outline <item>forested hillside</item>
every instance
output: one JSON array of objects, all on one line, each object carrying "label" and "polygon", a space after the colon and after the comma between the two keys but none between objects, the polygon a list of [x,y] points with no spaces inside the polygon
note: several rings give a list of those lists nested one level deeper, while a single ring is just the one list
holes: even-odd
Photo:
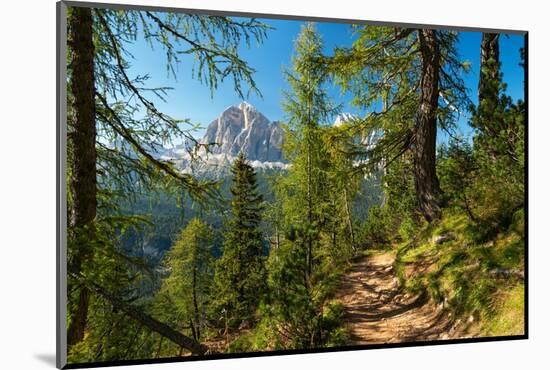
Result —
[{"label": "forested hillside", "polygon": [[[170,88],[154,85],[147,75],[133,75],[131,45],[142,41],[150,53],[163,53],[156,68],[171,75],[199,80],[213,96],[227,84],[238,101],[271,87],[259,84],[253,58],[246,59],[248,48],[261,48],[277,30],[269,23],[257,19],[127,10],[68,8],[67,100],[68,276],[67,338],[69,363],[158,358],[261,351],[524,334],[526,109],[524,101],[510,97],[503,75],[500,45],[503,35],[483,32],[475,45],[479,58],[476,71],[459,53],[459,31],[355,25],[342,43],[327,48],[317,24],[303,22],[291,48],[292,57],[281,72],[286,88],[279,104],[286,117],[274,125],[249,105],[229,108],[211,125],[224,128],[200,136],[191,120],[166,114],[159,106],[170,103]],[[161,154],[185,141],[185,161]],[[226,151],[231,154],[224,169],[212,169],[207,165]],[[523,76],[524,47],[505,52],[521,56],[514,72]],[[194,69],[178,68],[181,59],[190,56],[194,61]],[[284,166],[258,166],[257,160],[276,161]],[[364,113],[343,115],[343,104]],[[269,150],[261,147],[273,137]]]}]

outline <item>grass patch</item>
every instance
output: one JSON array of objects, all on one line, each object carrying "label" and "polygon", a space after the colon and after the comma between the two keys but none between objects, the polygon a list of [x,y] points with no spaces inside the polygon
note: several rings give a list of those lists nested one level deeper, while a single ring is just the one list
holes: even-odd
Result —
[{"label": "grass patch", "polygon": [[[412,240],[398,246],[394,268],[405,289],[411,292],[426,290],[437,303],[442,303],[451,309],[456,318],[473,316],[479,332],[489,335],[509,335],[519,330],[523,331],[523,280],[517,277],[523,269],[524,257],[523,214],[513,216],[513,221],[506,230],[493,234],[484,232],[480,234],[479,228],[460,212],[447,209],[439,223],[423,226]],[[452,238],[436,244],[435,238],[452,233]]]},{"label": "grass patch", "polygon": [[503,291],[494,299],[493,304],[496,314],[488,321],[484,333],[490,336],[497,336],[520,335],[524,334],[524,315],[525,305],[524,298],[525,296],[523,283],[520,283],[508,291]]}]

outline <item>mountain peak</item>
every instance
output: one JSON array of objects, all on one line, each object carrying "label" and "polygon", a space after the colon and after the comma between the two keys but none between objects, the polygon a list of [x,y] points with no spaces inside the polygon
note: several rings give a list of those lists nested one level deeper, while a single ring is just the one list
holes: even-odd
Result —
[{"label": "mountain peak", "polygon": [[[199,148],[198,154],[206,161],[202,163],[207,167],[211,165],[226,166],[234,160],[240,152],[244,153],[247,159],[254,167],[265,168],[286,168],[287,165],[283,158],[282,152],[283,130],[279,122],[272,122],[252,105],[243,100],[238,106],[232,105],[228,107],[214,120],[209,124],[203,137],[198,140],[199,144],[209,146],[209,151]],[[188,155],[174,148],[167,156],[172,158],[182,170],[189,170],[190,159]]]},{"label": "mountain peak", "polygon": [[245,101],[242,101],[238,106],[238,108],[242,111],[248,110],[249,111],[256,111],[256,108],[251,104]]}]

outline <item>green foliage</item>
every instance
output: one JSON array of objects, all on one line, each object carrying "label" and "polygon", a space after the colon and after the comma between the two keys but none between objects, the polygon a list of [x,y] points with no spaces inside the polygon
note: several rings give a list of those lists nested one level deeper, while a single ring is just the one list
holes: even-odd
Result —
[{"label": "green foliage", "polygon": [[392,241],[394,234],[394,229],[391,215],[386,210],[386,208],[378,207],[373,207],[369,209],[367,217],[363,224],[361,238],[365,248],[367,248],[371,245],[387,245]]},{"label": "green foliage", "polygon": [[[491,331],[493,335],[506,335],[499,329],[495,329],[494,324],[500,315],[517,318],[523,315],[523,304],[514,306],[514,310],[506,307],[507,302],[501,298],[508,289],[514,289],[521,279],[516,275],[524,269],[524,240],[521,230],[517,230],[513,227],[494,236],[488,241],[480,242],[476,223],[460,208],[453,211],[446,209],[440,225],[426,225],[417,232],[415,240],[404,243],[398,252],[395,267],[408,290],[415,292],[426,289],[435,301],[451,309],[456,319],[461,318],[465,320],[471,315],[481,328],[471,330]],[[451,231],[456,238],[441,244],[434,243],[434,237],[443,235]],[[424,266],[420,271],[411,276],[404,276],[405,266],[414,267],[415,265]],[[514,334],[520,334],[524,327],[514,325],[515,330]]]},{"label": "green foliage", "polygon": [[438,171],[441,181],[441,185],[451,205],[461,207],[475,224],[480,241],[489,239],[499,232],[507,229],[515,212],[523,208],[524,202],[524,132],[525,128],[523,103],[512,104],[510,98],[504,95],[498,96],[504,87],[499,81],[490,80],[489,86],[482,104],[479,108],[473,110],[472,126],[476,128],[472,146],[466,140],[454,139],[440,149],[438,164]]},{"label": "green foliage", "polygon": [[473,222],[477,220],[474,209],[475,207],[475,190],[474,185],[476,178],[476,173],[478,166],[475,160],[473,150],[469,143],[460,139],[452,138],[448,145],[440,147],[438,162],[438,171],[442,189],[451,202],[465,210]]},{"label": "green foliage", "polygon": [[325,344],[327,347],[344,345],[348,343],[350,338],[347,330],[344,326],[345,309],[342,303],[338,301],[329,301],[325,306],[321,325],[325,334]]},{"label": "green foliage", "polygon": [[357,178],[350,175],[352,161],[338,150],[352,139],[343,130],[331,129],[323,125],[337,109],[329,102],[324,86],[327,77],[317,63],[322,53],[322,42],[313,25],[305,24],[296,42],[292,72],[286,72],[291,90],[285,94],[285,109],[290,117],[285,133],[284,154],[290,161],[291,165],[286,176],[276,183],[276,194],[282,208],[280,224],[283,231],[282,241],[270,252],[268,268],[269,295],[262,309],[264,321],[279,338],[272,344],[278,348],[312,348],[324,345],[331,340],[337,341],[336,337],[329,339],[329,333],[336,331],[334,321],[323,317],[324,308],[338,281],[338,267],[352,256],[354,224],[351,213],[351,203],[358,187]]},{"label": "green foliage", "polygon": [[[255,91],[252,68],[239,55],[240,42],[263,41],[267,27],[259,22],[195,15],[128,11],[94,10],[94,33],[96,76],[98,216],[89,226],[68,228],[69,266],[85,245],[93,251],[79,266],[80,274],[137,308],[198,341],[219,344],[221,336],[234,338],[225,348],[229,352],[306,348],[346,345],[351,340],[344,323],[344,306],[333,298],[344,271],[359,250],[398,246],[395,269],[406,289],[416,293],[426,289],[435,301],[451,308],[456,316],[474,315],[488,324],[488,334],[512,333],[520,327],[514,323],[523,307],[521,278],[500,278],[500,272],[520,275],[524,264],[525,216],[524,212],[525,104],[508,98],[499,73],[486,84],[481,105],[471,107],[472,141],[452,136],[457,114],[469,102],[460,76],[469,66],[458,59],[455,32],[437,31],[442,57],[438,125],[453,137],[438,149],[437,172],[446,199],[442,221],[425,225],[418,214],[413,170],[414,126],[418,103],[420,59],[417,30],[367,26],[355,26],[356,37],[351,48],[337,48],[331,58],[324,55],[322,41],[313,24],[304,25],[297,40],[291,68],[284,73],[291,90],[285,92],[283,105],[287,115],[283,148],[290,170],[276,174],[268,181],[259,178],[242,153],[232,165],[232,184],[198,179],[151,155],[155,150],[177,138],[193,140],[194,124],[162,114],[152,103],[151,96],[164,97],[168,89],[148,87],[148,76],[129,76],[131,56],[125,50],[138,36],[166,51],[167,72],[174,74],[179,56],[187,54],[195,56],[193,75],[214,91],[226,78],[233,81],[237,95],[244,96],[243,83]],[[182,349],[128,318],[99,297],[91,295],[85,339],[70,349],[69,362],[101,361],[181,355]],[[369,112],[365,117],[353,119],[335,128],[328,124],[340,109],[331,102],[326,88],[331,81],[353,96],[353,104]],[[156,272],[137,250],[153,240],[155,245],[175,241]],[[79,301],[79,282],[69,279],[68,322]],[[361,192],[373,190],[372,182],[383,192],[382,199],[371,199]],[[481,75],[493,77],[500,67],[490,60]],[[433,238],[446,234],[455,236],[438,244]],[[170,206],[155,208],[152,193],[159,196],[158,202]],[[377,136],[375,144],[365,146],[365,137]],[[69,215],[74,207],[71,194],[67,195]],[[73,148],[68,140],[68,161],[72,160]],[[407,267],[420,265],[411,276]],[[223,231],[215,235],[210,225]]]},{"label": "green foliage", "polygon": [[[392,27],[362,25],[354,27],[355,39],[351,47],[337,47],[334,51],[334,55],[323,59],[326,70],[334,79],[344,92],[352,94],[352,103],[368,112],[364,117],[353,120],[349,129],[356,134],[369,135],[374,132],[381,134],[376,144],[372,146],[356,145],[348,152],[358,159],[367,159],[356,168],[369,173],[381,165],[388,166],[413,149],[413,137],[416,115],[419,103],[421,61],[419,29],[396,29]],[[457,32],[437,30],[437,38],[442,60],[440,71],[439,88],[442,97],[439,102],[438,123],[440,128],[449,131],[454,129],[458,116],[458,111],[465,109],[470,101],[462,77],[463,73],[468,71],[468,64],[460,59],[456,48]]]},{"label": "green foliage", "polygon": [[208,16],[178,13],[161,13],[145,11],[94,9],[94,28],[96,91],[97,130],[98,134],[97,147],[101,187],[109,190],[112,198],[120,193],[127,197],[144,187],[150,189],[160,185],[179,191],[183,188],[191,196],[204,201],[216,194],[213,182],[201,180],[187,174],[182,174],[175,170],[172,163],[154,158],[150,154],[163,146],[183,138],[196,143],[193,135],[200,127],[186,119],[174,118],[159,110],[152,101],[153,96],[165,101],[170,88],[150,86],[150,75],[130,75],[130,69],[133,56],[127,51],[131,44],[141,37],[153,48],[157,47],[165,52],[165,66],[169,75],[176,77],[176,70],[182,55],[192,55],[195,65],[191,72],[193,76],[208,86],[213,94],[221,82],[231,78],[238,96],[247,94],[244,89],[248,86],[252,92],[258,93],[253,77],[255,71],[239,54],[242,41],[249,46],[251,41],[262,42],[266,35],[267,26],[253,19],[241,22],[228,17]]},{"label": "green foliage", "polygon": [[[492,229],[495,233],[504,229],[512,222],[511,216],[524,206],[525,182],[524,174],[525,170],[525,105],[523,101],[513,102],[511,98],[505,94],[506,86],[502,81],[502,75],[499,71],[500,64],[491,59],[481,71],[482,75],[486,80],[483,91],[483,98],[478,107],[471,106],[472,115],[471,124],[476,130],[473,140],[474,158],[478,168],[475,173],[476,179],[474,190],[477,196],[476,202],[479,206],[480,219],[486,229]],[[497,78],[489,78],[495,74]]]},{"label": "green foliage", "polygon": [[417,232],[419,227],[418,222],[409,217],[404,219],[403,219],[399,227],[398,232],[399,236],[402,241],[410,240],[413,239]]},{"label": "green foliage", "polygon": [[270,256],[268,269],[269,273],[269,288],[270,296],[266,306],[267,312],[263,314],[271,317],[272,327],[281,337],[286,339],[286,348],[309,348],[319,344],[319,326],[320,312],[318,307],[324,297],[319,297],[317,293],[312,286],[314,282],[307,274],[307,250],[303,248],[297,248],[294,243],[285,241],[278,250],[273,250]]},{"label": "green foliage", "polygon": [[254,320],[254,315],[265,288],[265,272],[263,252],[263,242],[260,227],[262,208],[262,195],[258,193],[255,171],[247,162],[244,156],[241,152],[232,167],[233,183],[231,190],[232,197],[230,218],[226,226],[226,232],[222,255],[216,264],[215,282],[216,286],[216,313],[225,320],[225,325],[232,327],[238,326],[241,322]]},{"label": "green foliage", "polygon": [[[96,131],[94,160],[97,171],[97,219],[82,228],[75,228],[68,219],[68,263],[84,277],[142,310],[150,309],[146,296],[153,290],[158,279],[143,259],[137,258],[139,245],[127,242],[142,234],[151,226],[150,219],[128,211],[130,205],[145,194],[164,192],[176,197],[184,194],[204,203],[218,195],[213,181],[204,181],[176,170],[172,163],[157,158],[152,154],[162,146],[181,139],[194,140],[192,134],[199,127],[188,120],[171,117],[158,109],[153,102],[154,97],[165,100],[169,88],[151,86],[148,75],[131,75],[130,68],[133,57],[128,51],[132,43],[143,37],[153,48],[159,47],[166,52],[166,70],[175,76],[176,66],[181,55],[191,55],[196,62],[193,75],[208,86],[212,92],[226,79],[231,79],[238,95],[244,96],[246,86],[253,92],[258,92],[253,77],[254,71],[240,55],[240,46],[244,40],[247,45],[252,41],[263,42],[268,27],[253,19],[242,22],[226,17],[104,9],[92,9],[95,97],[87,105],[95,108]],[[143,358],[165,354],[176,355],[181,351],[141,326],[113,311],[109,304],[92,295],[87,310],[87,325],[84,340],[69,350],[69,362]],[[73,138],[75,127],[73,105],[68,103],[67,121],[69,137],[67,154],[68,168],[72,168],[74,145]],[[80,287],[69,277],[68,286],[68,325],[78,304]],[[73,82],[74,55],[69,42],[67,55],[69,103],[73,100],[70,87]],[[85,246],[90,246],[82,264],[72,262]],[[74,210],[73,195],[69,191],[67,208],[69,219]],[[67,174],[68,189],[72,189],[73,175],[69,170]],[[158,231],[168,234],[174,228],[170,227]],[[72,17],[75,9],[69,7],[67,16]],[[169,240],[173,235],[161,235]]]},{"label": "green foliage", "polygon": [[262,320],[256,325],[252,331],[246,332],[230,343],[227,349],[227,353],[238,353],[258,351],[264,351],[267,349],[280,349],[279,340],[277,337],[276,333],[273,332],[268,320],[262,316]]},{"label": "green foliage", "polygon": [[408,155],[405,155],[398,160],[393,161],[390,165],[385,168],[381,180],[384,193],[383,196],[383,201],[381,205],[370,208],[366,218],[364,219],[361,232],[361,242],[366,249],[370,246],[384,245],[388,246],[395,242],[409,240],[415,233],[417,229],[421,224],[420,217],[417,211],[417,201],[414,182],[413,165]]},{"label": "green foliage", "polygon": [[[104,287],[114,294],[126,300],[136,300],[140,295],[140,290],[143,285],[150,283],[153,273],[150,266],[140,258],[129,256],[120,249],[120,245],[123,235],[131,230],[138,230],[147,222],[143,218],[132,216],[112,216],[108,217],[98,217],[93,224],[80,228],[72,227],[68,228],[68,266],[72,269],[74,256],[85,245],[94,250],[93,258],[85,258],[80,267],[80,273],[88,279]],[[143,343],[138,341],[144,331],[139,325],[125,319],[124,315],[113,310],[109,303],[92,295],[90,299],[88,314],[88,320],[91,324],[85,334],[85,340],[69,349],[68,356],[70,362],[78,362],[110,360],[118,358],[129,358],[129,353]],[[76,311],[79,300],[79,283],[69,276],[68,283],[67,326],[70,324],[71,314]],[[137,351],[137,355],[145,353]]]},{"label": "green foliage", "polygon": [[276,345],[280,348],[315,348],[326,344],[332,332],[337,330],[342,316],[336,312],[325,311],[330,296],[338,284],[341,273],[336,267],[328,263],[317,267],[311,276],[307,277],[307,272],[305,267],[307,252],[306,248],[297,248],[292,241],[284,241],[279,248],[271,252],[268,265],[269,277],[269,295],[262,309],[262,315],[269,324],[271,329],[279,339]]},{"label": "green foliage", "polygon": [[179,330],[189,328],[193,337],[197,340],[201,340],[201,333],[205,327],[207,308],[212,300],[212,281],[214,273],[213,268],[214,259],[212,254],[213,234],[211,228],[199,219],[192,219],[182,231],[172,248],[167,254],[164,261],[164,267],[169,274],[163,281],[161,287],[156,295],[154,310],[160,314],[156,317],[163,317],[165,322],[169,323]]}]

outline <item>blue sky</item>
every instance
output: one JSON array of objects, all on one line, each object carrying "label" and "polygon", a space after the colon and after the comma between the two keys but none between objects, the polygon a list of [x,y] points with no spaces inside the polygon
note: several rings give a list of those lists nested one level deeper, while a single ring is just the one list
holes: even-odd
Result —
[{"label": "blue sky", "polygon": [[[168,86],[173,88],[166,98],[166,102],[154,99],[159,108],[174,117],[182,119],[186,118],[205,127],[229,106],[238,104],[241,100],[234,91],[232,80],[228,79],[214,93],[212,98],[209,88],[191,77],[192,57],[186,55],[176,69],[177,80],[167,74],[163,51],[157,49],[153,50],[139,37],[135,44],[128,47],[134,58],[131,62],[130,75],[147,74],[151,77],[147,86]],[[284,69],[290,66],[294,43],[303,22],[298,21],[260,19],[274,28],[268,31],[267,37],[262,45],[252,44],[248,50],[244,44],[241,50],[241,56],[257,71],[254,77],[263,97],[253,94],[246,99],[271,120],[284,120],[285,114],[281,109],[282,92],[288,88],[282,73]],[[502,70],[505,82],[508,86],[508,94],[515,99],[523,99],[523,69],[517,65],[520,61],[519,50],[524,42],[523,36],[513,35],[503,35],[500,40]],[[479,75],[479,52],[481,32],[459,32],[458,50],[461,58],[471,63],[471,72],[463,77],[470,91],[472,101],[477,101],[477,87]],[[350,46],[352,41],[352,32],[349,25],[332,23],[318,23],[317,28],[323,38],[325,50],[328,54],[336,46]],[[332,87],[328,90],[335,101],[343,104],[343,111],[359,113],[357,109],[348,105],[349,97],[342,97],[336,87]],[[468,135],[467,118],[463,116],[460,120],[459,128],[463,134]],[[194,135],[201,136],[202,130]],[[444,140],[444,134],[439,138]]]}]

